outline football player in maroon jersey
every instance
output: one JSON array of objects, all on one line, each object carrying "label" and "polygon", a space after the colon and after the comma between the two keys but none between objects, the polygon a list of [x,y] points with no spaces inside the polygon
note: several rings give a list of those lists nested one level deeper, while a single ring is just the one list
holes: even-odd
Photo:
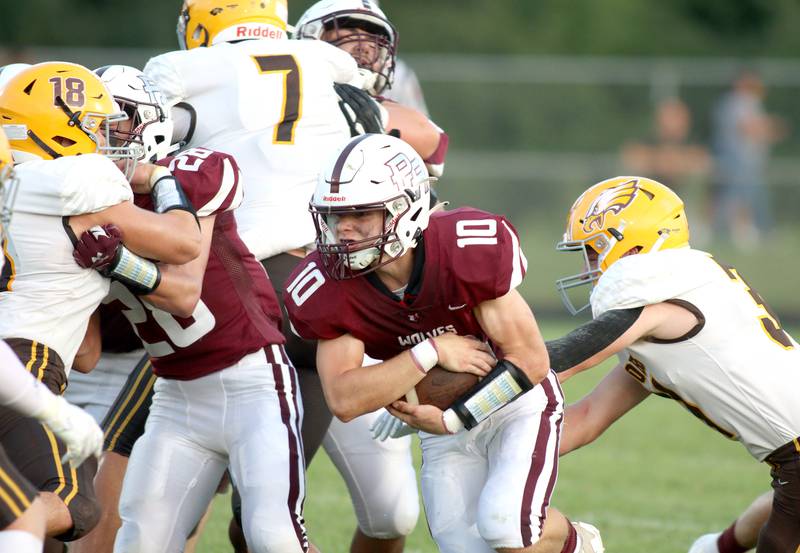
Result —
[{"label": "football player in maroon jersey", "polygon": [[[299,426],[302,415],[295,371],[282,349],[281,312],[266,273],[239,238],[232,210],[240,203],[242,195],[238,167],[231,156],[199,147],[159,161],[159,167],[167,167],[182,180],[186,194],[196,207],[203,237],[201,254],[197,260],[182,266],[162,266],[162,273],[183,279],[187,290],[201,294],[194,310],[176,318],[157,308],[152,298],[114,282],[108,304],[126,315],[149,352],[157,379],[146,431],[132,451],[120,502],[121,528],[116,538],[115,550],[140,552],[180,550],[213,496],[225,469],[229,467],[242,495],[245,510],[244,529],[252,551],[309,551],[302,518],[304,491],[303,463]],[[80,257],[86,265],[99,257],[111,258],[121,237],[110,232],[108,236],[82,235]],[[147,209],[154,209],[148,197],[137,195],[134,202]],[[182,294],[178,291],[159,300],[167,304]]]},{"label": "football player in maroon jersey", "polygon": [[[522,281],[527,265],[514,229],[504,217],[470,208],[430,214],[429,204],[430,179],[420,156],[405,142],[387,135],[364,135],[350,140],[323,170],[310,207],[317,229],[317,249],[299,265],[285,286],[284,301],[294,328],[303,338],[318,339],[317,364],[328,405],[338,418],[345,421],[388,405],[394,415],[421,430],[423,454],[422,489],[430,530],[441,551],[564,552],[603,550],[598,533],[586,534],[586,525],[571,525],[563,515],[548,507],[557,472],[558,439],[563,412],[563,397],[555,375],[549,368],[548,355],[531,310],[515,289]],[[483,377],[470,401],[458,401],[444,412],[431,405],[411,405],[400,400],[435,364],[453,372],[468,372]],[[383,362],[362,368],[364,353]]]}]

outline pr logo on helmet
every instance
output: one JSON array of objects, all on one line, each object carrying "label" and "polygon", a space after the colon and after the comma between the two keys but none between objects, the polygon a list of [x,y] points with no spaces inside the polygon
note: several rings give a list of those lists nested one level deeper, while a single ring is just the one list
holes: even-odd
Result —
[{"label": "pr logo on helmet", "polygon": [[602,229],[605,223],[605,216],[610,213],[616,215],[620,213],[632,203],[640,189],[637,180],[633,180],[606,190],[601,193],[588,208],[583,224],[583,231],[587,233]]},{"label": "pr logo on helmet", "polygon": [[413,188],[415,178],[422,173],[422,168],[416,159],[411,159],[404,153],[400,152],[384,164],[392,171],[391,179],[398,191],[404,190],[408,188]]}]

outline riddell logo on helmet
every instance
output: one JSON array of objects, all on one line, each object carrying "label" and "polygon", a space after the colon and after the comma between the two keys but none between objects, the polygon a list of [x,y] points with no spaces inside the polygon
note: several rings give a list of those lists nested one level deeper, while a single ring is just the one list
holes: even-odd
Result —
[{"label": "riddell logo on helmet", "polygon": [[235,28],[235,36],[237,39],[254,38],[279,39],[284,38],[284,32],[281,30],[269,25],[257,26],[252,26],[242,25]]},{"label": "riddell logo on helmet", "polygon": [[346,201],[346,197],[342,196],[323,196],[323,201],[336,202],[342,202]]}]

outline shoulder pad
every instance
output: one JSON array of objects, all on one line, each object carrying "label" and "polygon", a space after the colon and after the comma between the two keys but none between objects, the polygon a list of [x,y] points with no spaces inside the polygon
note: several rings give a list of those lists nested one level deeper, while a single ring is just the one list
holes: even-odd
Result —
[{"label": "shoulder pad", "polygon": [[658,303],[677,297],[705,284],[719,274],[708,253],[688,248],[681,248],[624,257],[612,265],[600,278],[590,297],[594,318],[612,309],[624,309],[644,306]]},{"label": "shoulder pad", "polygon": [[344,293],[337,289],[338,281],[331,280],[325,273],[318,255],[315,251],[296,267],[285,283],[283,295],[284,302],[292,327],[296,334],[305,339],[334,339],[348,332],[338,328],[335,323],[343,315],[340,305]]},{"label": "shoulder pad", "polygon": [[202,148],[190,148],[173,157],[169,157],[159,161],[159,165],[167,166],[180,183],[186,195],[194,206],[198,218],[234,209],[242,203],[243,191],[240,182],[240,170],[233,157],[227,154]]},{"label": "shoulder pad", "polygon": [[129,183],[113,162],[104,156],[97,154],[84,154],[86,155],[64,157],[53,160],[31,161],[19,165],[19,174],[22,181],[14,206],[15,210],[43,215],[62,216],[70,216],[97,212],[122,202],[131,200],[133,196]]}]

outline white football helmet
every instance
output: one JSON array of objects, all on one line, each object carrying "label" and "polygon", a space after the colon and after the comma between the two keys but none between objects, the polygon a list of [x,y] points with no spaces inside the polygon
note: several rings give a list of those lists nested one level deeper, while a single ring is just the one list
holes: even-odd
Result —
[{"label": "white football helmet", "polygon": [[355,28],[366,31],[369,35],[351,35],[327,41],[340,48],[352,43],[363,43],[363,47],[356,45],[351,53],[357,62],[364,81],[362,88],[374,96],[378,95],[391,84],[393,80],[398,39],[397,31],[374,0],[320,0],[309,8],[300,18],[295,26],[293,38],[298,39],[322,39],[323,32]]},{"label": "white football helmet", "polygon": [[7,82],[15,76],[21,72],[31,67],[31,64],[23,63],[13,63],[0,67],[0,89]]},{"label": "white football helmet", "polygon": [[168,156],[178,148],[172,144],[173,124],[170,114],[170,109],[163,95],[154,82],[137,68],[123,65],[108,65],[94,70],[114,97],[115,101],[128,116],[130,127],[126,132],[118,128],[112,132],[112,136],[121,142],[134,148],[137,162],[153,162]]},{"label": "white football helmet", "polygon": [[[310,206],[317,232],[316,245],[328,274],[335,279],[353,278],[370,272],[396,259],[415,246],[428,225],[430,216],[430,184],[434,179],[429,176],[424,163],[414,149],[405,142],[390,135],[364,134],[354,138],[338,151],[320,175]],[[339,242],[335,231],[338,218],[341,214],[362,213],[379,210],[383,215],[382,233],[357,241]]]}]

